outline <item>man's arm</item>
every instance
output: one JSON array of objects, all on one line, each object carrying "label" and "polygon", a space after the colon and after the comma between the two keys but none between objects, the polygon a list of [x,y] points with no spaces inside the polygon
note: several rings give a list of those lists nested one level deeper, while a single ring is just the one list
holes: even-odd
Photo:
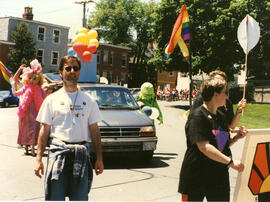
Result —
[{"label": "man's arm", "polygon": [[42,161],[42,157],[47,145],[48,139],[50,132],[50,130],[51,126],[47,124],[43,123],[41,123],[41,125],[38,140],[37,150],[37,154],[36,158],[35,167],[34,172],[35,170],[35,175],[41,178],[44,173],[44,166]]},{"label": "man's arm", "polygon": [[102,152],[101,139],[101,135],[98,126],[98,124],[96,123],[89,125],[89,128],[91,136],[92,144],[94,148],[96,155],[97,158],[95,164],[95,169],[96,175],[98,175],[102,173],[104,169],[103,160]]}]

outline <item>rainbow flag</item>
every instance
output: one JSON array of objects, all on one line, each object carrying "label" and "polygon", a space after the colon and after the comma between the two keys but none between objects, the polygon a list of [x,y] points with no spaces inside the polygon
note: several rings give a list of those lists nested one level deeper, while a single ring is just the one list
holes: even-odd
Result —
[{"label": "rainbow flag", "polygon": [[190,40],[191,36],[190,29],[190,24],[189,17],[188,13],[186,9],[186,5],[184,4],[181,9],[180,13],[174,25],[173,30],[171,35],[170,40],[168,44],[165,49],[165,53],[164,60],[167,60],[177,44],[178,44],[184,57],[187,59],[189,58],[189,50],[186,43],[185,42],[186,40]]},{"label": "rainbow flag", "polygon": [[0,60],[0,68],[2,72],[2,74],[5,80],[10,84],[10,78],[13,77],[13,73],[6,67],[5,66]]}]

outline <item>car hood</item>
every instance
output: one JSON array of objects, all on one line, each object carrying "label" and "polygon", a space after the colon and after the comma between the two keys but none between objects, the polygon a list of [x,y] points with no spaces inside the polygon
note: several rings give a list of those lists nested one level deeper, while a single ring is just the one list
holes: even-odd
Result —
[{"label": "car hood", "polygon": [[103,121],[98,124],[100,126],[104,126],[117,127],[121,126],[123,127],[142,126],[146,126],[153,125],[153,123],[142,111],[138,110],[122,110],[116,109],[118,110],[105,109],[107,110],[100,110],[100,111],[102,115]]}]

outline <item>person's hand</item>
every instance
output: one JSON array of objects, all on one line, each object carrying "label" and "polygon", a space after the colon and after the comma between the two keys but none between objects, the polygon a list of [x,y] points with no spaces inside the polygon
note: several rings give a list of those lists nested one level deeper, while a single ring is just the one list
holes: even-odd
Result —
[{"label": "person's hand", "polygon": [[97,159],[95,163],[95,171],[96,175],[102,174],[104,169],[104,167],[103,160],[99,160]]},{"label": "person's hand", "polygon": [[238,131],[237,133],[238,139],[240,139],[246,137],[246,135],[248,132],[245,126],[241,126]]},{"label": "person's hand", "polygon": [[247,105],[246,99],[241,99],[243,100],[239,101],[237,109],[237,113],[242,113],[242,111],[246,109],[246,103]]},{"label": "person's hand", "polygon": [[233,160],[233,161],[229,166],[234,169],[238,171],[238,172],[242,172],[244,169],[244,164],[241,162],[237,160]]},{"label": "person's hand", "polygon": [[26,64],[22,64],[19,68],[21,70],[22,70],[27,67]]},{"label": "person's hand", "polygon": [[42,161],[40,161],[36,160],[34,171],[35,171],[35,175],[39,177],[39,178],[43,177],[41,176],[44,175],[44,166]]}]

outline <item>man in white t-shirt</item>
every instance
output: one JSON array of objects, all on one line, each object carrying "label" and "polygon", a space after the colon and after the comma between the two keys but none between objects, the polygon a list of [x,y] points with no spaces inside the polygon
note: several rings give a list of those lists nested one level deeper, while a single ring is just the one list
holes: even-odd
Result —
[{"label": "man in white t-shirt", "polygon": [[63,88],[49,95],[44,101],[40,109],[37,119],[41,124],[38,141],[37,155],[35,165],[35,175],[41,178],[44,172],[44,166],[42,162],[42,156],[48,144],[49,146],[48,164],[45,179],[45,200],[65,200],[65,196],[69,196],[69,200],[88,200],[88,194],[90,190],[93,176],[89,155],[89,141],[91,140],[93,146],[96,153],[95,171],[97,175],[101,174],[104,168],[102,155],[101,138],[97,122],[101,121],[101,115],[97,103],[88,95],[77,89],[77,81],[80,75],[80,70],[81,64],[78,58],[73,56],[64,56],[60,62],[59,73],[63,81]]}]

